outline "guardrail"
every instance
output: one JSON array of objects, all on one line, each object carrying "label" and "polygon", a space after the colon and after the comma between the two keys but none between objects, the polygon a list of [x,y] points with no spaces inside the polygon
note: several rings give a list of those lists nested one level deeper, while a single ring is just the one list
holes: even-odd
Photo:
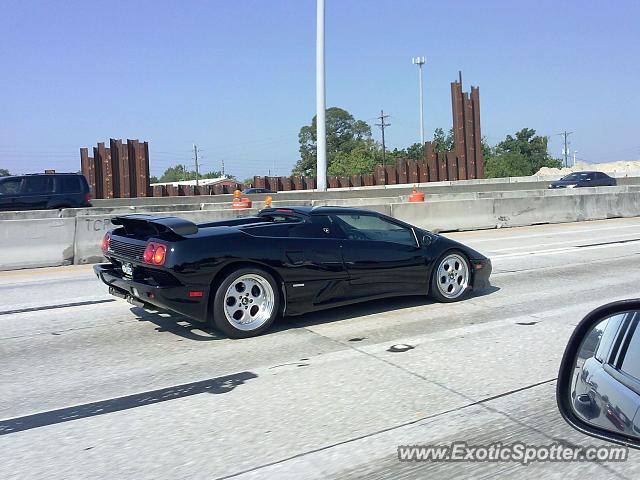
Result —
[{"label": "guardrail", "polygon": [[[519,226],[543,223],[556,223],[640,216],[640,186],[623,186],[560,190],[470,192],[459,194],[428,194],[425,203],[407,203],[406,194],[379,198],[329,199],[272,202],[274,206],[297,204],[318,205],[330,204],[356,206],[384,213],[420,227],[435,231],[446,231]],[[25,218],[0,221],[0,270],[47,266],[101,262],[100,242],[105,232],[113,227],[109,219],[118,214],[150,211],[149,207],[132,209],[128,208],[108,209],[97,214],[96,209],[61,210],[61,218],[30,218],[25,211]],[[263,202],[254,202],[254,209],[233,210],[224,204],[202,204],[196,208],[184,209],[185,205],[174,206],[172,212],[165,208],[155,213],[182,217],[199,222],[253,215],[263,206]]]}]

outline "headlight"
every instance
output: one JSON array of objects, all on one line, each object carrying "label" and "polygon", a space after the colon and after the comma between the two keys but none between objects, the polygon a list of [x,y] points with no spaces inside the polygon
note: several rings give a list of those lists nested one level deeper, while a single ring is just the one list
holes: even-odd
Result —
[{"label": "headlight", "polygon": [[571,185],[567,185],[566,188],[574,188],[578,185],[574,184],[569,184]]}]

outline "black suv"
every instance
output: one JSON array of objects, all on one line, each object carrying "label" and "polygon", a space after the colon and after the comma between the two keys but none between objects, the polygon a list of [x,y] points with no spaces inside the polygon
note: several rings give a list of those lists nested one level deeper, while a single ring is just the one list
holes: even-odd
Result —
[{"label": "black suv", "polygon": [[88,183],[83,175],[74,173],[55,173],[51,174],[33,174],[18,176],[0,177],[0,210],[6,211],[11,210],[26,210],[86,207],[90,206],[91,196]]}]

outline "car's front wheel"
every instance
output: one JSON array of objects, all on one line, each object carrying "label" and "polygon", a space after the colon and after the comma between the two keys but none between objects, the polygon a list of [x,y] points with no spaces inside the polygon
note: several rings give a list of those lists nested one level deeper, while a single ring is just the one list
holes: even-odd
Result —
[{"label": "car's front wheel", "polygon": [[279,313],[280,305],[280,297],[277,284],[272,275],[259,268],[242,268],[232,272],[218,285],[213,299],[212,320],[213,326],[232,338],[245,338],[260,335],[270,327]]},{"label": "car's front wheel", "polygon": [[442,302],[451,302],[459,300],[464,297],[468,290],[470,281],[470,270],[469,263],[464,254],[457,251],[449,251],[440,257],[436,263],[432,273],[430,289],[431,296],[436,300]]}]

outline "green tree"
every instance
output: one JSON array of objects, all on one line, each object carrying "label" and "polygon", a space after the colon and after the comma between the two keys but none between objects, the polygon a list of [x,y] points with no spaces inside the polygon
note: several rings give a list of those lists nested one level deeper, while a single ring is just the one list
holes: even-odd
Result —
[{"label": "green tree", "polygon": [[[327,162],[329,168],[337,155],[341,152],[340,160],[344,162],[344,155],[361,146],[364,141],[371,139],[371,130],[369,125],[361,120],[357,120],[346,110],[336,107],[332,107],[326,110],[326,128]],[[300,145],[300,158],[294,167],[292,174],[297,175],[315,175],[317,158],[316,116],[314,116],[310,125],[303,126],[300,130],[298,137]],[[354,158],[359,158],[357,154]]]},{"label": "green tree", "polygon": [[378,146],[371,138],[357,143],[357,145],[348,152],[344,151],[337,152],[328,168],[328,175],[347,176],[357,174],[371,174],[380,162],[378,158]]},{"label": "green tree", "polygon": [[[181,164],[177,165],[168,167],[159,179],[153,177],[153,179],[157,181],[151,181],[151,183],[165,183],[192,180],[196,180],[196,173],[192,170],[187,170],[185,166]],[[218,171],[209,171],[211,172],[201,173],[198,176],[199,179],[203,179],[218,178],[222,177],[222,172]],[[236,179],[234,176],[226,174],[228,178]]]},{"label": "green tree", "polygon": [[548,138],[544,136],[537,136],[535,129],[525,128],[512,135],[507,135],[506,139],[496,145],[485,162],[485,176],[489,178],[513,176],[527,176],[535,174],[541,167],[553,167],[560,168],[562,164],[559,160],[552,158],[548,152]]},{"label": "green tree", "polygon": [[1,168],[0,169],[0,177],[10,176],[11,175],[9,171],[7,169]]},{"label": "green tree", "polygon": [[445,134],[443,128],[436,128],[434,132],[433,138],[432,142],[434,147],[434,151],[438,153],[454,150],[454,137],[453,128],[450,128],[447,134]]},{"label": "green tree", "polygon": [[529,172],[531,168],[529,160],[522,154],[515,152],[510,152],[497,156],[489,157],[485,162],[485,178],[498,178],[520,176],[525,176],[530,174]]}]

